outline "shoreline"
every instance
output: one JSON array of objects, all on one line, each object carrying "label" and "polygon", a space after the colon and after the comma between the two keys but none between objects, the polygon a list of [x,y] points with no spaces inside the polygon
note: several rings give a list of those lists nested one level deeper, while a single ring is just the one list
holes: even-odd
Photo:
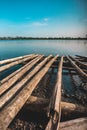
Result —
[{"label": "shoreline", "polygon": [[72,37],[57,37],[59,38],[55,37],[47,37],[49,38],[43,37],[0,37],[0,40],[87,40],[87,38],[79,37],[74,38]]}]

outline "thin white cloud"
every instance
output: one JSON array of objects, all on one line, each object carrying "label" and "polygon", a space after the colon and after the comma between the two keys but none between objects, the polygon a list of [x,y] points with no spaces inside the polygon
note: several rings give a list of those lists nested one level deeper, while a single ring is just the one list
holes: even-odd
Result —
[{"label": "thin white cloud", "polygon": [[[85,36],[86,32],[87,33],[86,29],[87,31],[87,28],[84,26],[79,26],[78,23],[75,27],[74,23],[71,27],[71,24],[66,26],[64,25],[66,24],[61,24],[57,22],[54,23],[54,27],[52,23],[51,25],[49,21],[44,21],[44,19],[42,19],[38,21],[31,21],[25,22],[27,21],[20,23],[15,23],[11,21],[4,20],[0,20],[0,36],[44,36],[42,37],[47,36],[73,36],[71,37],[76,36]],[[86,19],[85,20],[86,22]]]},{"label": "thin white cloud", "polygon": [[34,22],[30,25],[39,26],[46,26],[48,24],[45,22]]},{"label": "thin white cloud", "polygon": [[44,20],[46,23],[49,19],[50,18],[44,18]]},{"label": "thin white cloud", "polygon": [[[29,28],[27,27],[31,28],[34,27],[32,28],[37,27],[41,27],[49,25],[46,23],[48,22],[42,21],[36,21],[28,22],[20,23],[16,23],[9,21],[4,20],[0,20],[0,27],[4,28],[4,27],[8,28],[6,27],[11,28],[17,28],[15,29],[20,28],[18,29],[23,28]],[[28,19],[28,18],[27,17],[27,19]]]}]

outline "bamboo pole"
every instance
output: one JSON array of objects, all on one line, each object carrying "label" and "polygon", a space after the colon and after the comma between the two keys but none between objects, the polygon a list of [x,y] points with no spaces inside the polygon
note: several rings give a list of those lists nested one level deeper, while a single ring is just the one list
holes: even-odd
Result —
[{"label": "bamboo pole", "polygon": [[[0,81],[0,85],[1,85],[5,82],[6,82],[11,78],[21,71],[31,63],[32,61],[28,62],[30,63],[25,64],[25,65],[14,72],[12,73],[11,74]],[[34,62],[35,59],[33,59]],[[38,56],[40,56],[39,54]],[[37,57],[36,56],[36,58],[37,58]]]},{"label": "bamboo pole", "polygon": [[10,101],[10,104],[1,111],[0,116],[0,130],[6,130],[6,129],[13,119],[17,114],[23,106],[27,100],[30,96],[33,91],[38,84],[47,72],[51,66],[58,57],[59,56],[56,56],[46,64],[41,71],[36,74],[35,76],[26,86],[15,98],[11,103]]},{"label": "bamboo pole", "polygon": [[32,56],[32,54],[28,55],[27,55],[14,58],[4,60],[0,61],[0,65],[9,63],[22,59],[26,58],[30,56]]},{"label": "bamboo pole", "polygon": [[60,62],[59,65],[58,71],[56,84],[54,90],[51,100],[49,106],[48,115],[50,118],[50,119],[46,127],[46,130],[58,130],[59,129],[59,125],[61,113],[61,103],[60,105],[61,101],[61,90],[62,76],[62,71],[63,61],[63,57],[62,57]]},{"label": "bamboo pole", "polygon": [[36,57],[38,55],[33,55],[32,57],[32,55],[28,57],[14,62],[8,64],[0,67],[0,72],[2,72],[14,66],[22,63],[26,61],[28,61]]},{"label": "bamboo pole", "polygon": [[87,118],[85,116],[84,118],[80,118],[68,121],[64,122],[61,122],[60,125],[60,130],[87,130]]},{"label": "bamboo pole", "polygon": [[[45,63],[53,56],[51,55],[46,58],[40,63],[27,75],[20,81],[14,86],[5,94],[0,98],[0,109],[15,95],[24,85],[28,80],[29,82],[30,77],[31,79],[33,75],[34,76],[41,68],[41,66],[42,68],[44,64],[45,66]],[[10,83],[10,86],[12,81],[12,84],[14,80],[15,82],[15,78],[14,76],[10,82],[8,82],[8,86]],[[22,73],[19,74],[15,77],[17,77],[16,81],[21,74],[22,76]],[[27,69],[28,71],[30,67],[31,69],[32,65],[31,63],[29,67],[28,65],[29,68]],[[26,70],[25,68],[24,73]],[[39,60],[40,59],[36,60],[39,61]],[[2,89],[3,91],[3,86]]]},{"label": "bamboo pole", "polygon": [[21,77],[35,65],[38,61],[42,59],[43,56],[39,56],[37,57],[29,62],[29,63],[26,64],[21,71],[18,71],[20,72],[16,74],[11,78],[1,85],[0,86],[0,96],[6,91],[15,83],[20,79],[21,79]]},{"label": "bamboo pole", "polygon": [[85,79],[87,80],[87,75],[84,71],[83,73],[83,70],[76,65],[74,61],[73,62],[69,56],[67,56],[68,61],[69,60],[73,67],[75,67],[76,70],[79,74],[81,76]]}]

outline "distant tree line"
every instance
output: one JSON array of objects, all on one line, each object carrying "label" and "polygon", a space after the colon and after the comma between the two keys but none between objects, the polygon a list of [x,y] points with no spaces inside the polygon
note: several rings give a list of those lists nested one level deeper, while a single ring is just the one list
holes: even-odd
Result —
[{"label": "distant tree line", "polygon": [[71,37],[0,37],[0,40],[87,40],[87,37],[83,38],[84,37],[75,37],[77,38]]}]

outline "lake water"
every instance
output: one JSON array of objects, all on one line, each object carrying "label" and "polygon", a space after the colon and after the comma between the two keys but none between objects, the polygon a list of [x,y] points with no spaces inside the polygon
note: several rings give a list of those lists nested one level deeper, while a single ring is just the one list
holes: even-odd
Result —
[{"label": "lake water", "polygon": [[0,60],[13,57],[29,54],[33,53],[38,54],[50,55],[48,54],[57,55],[55,54],[63,55],[76,55],[76,54],[80,55],[87,56],[87,40],[17,40],[11,41],[13,40],[0,40]]},{"label": "lake water", "polygon": [[[1,60],[14,57],[20,56],[28,54],[33,54],[31,53],[39,54],[50,55],[48,54],[57,55],[55,54],[64,55],[76,55],[76,54],[80,55],[87,56],[87,41],[81,40],[13,40],[15,41],[9,40],[2,40],[4,41],[0,41],[0,60]],[[69,76],[65,76],[64,74],[63,79],[63,84],[64,88],[68,90],[69,92],[70,90],[70,93],[74,91],[74,86],[71,81]],[[1,73],[0,74],[0,80],[1,80],[20,67],[21,66],[16,66],[18,67],[13,67]]]}]

